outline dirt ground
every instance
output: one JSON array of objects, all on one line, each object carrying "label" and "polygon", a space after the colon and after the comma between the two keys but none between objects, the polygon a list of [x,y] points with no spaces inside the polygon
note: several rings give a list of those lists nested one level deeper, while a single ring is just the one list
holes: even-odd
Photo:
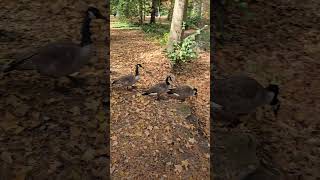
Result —
[{"label": "dirt ground", "polygon": [[[53,90],[53,79],[41,76],[34,71],[15,71],[0,80],[0,160],[0,180],[15,179],[108,179],[109,163],[109,147],[106,134],[107,124],[102,104],[103,94],[106,90],[105,59],[107,58],[106,37],[106,23],[95,19],[92,24],[93,40],[97,48],[96,58],[97,62],[94,66],[89,66],[82,69],[79,75],[85,84],[81,88],[74,87],[65,79],[61,79],[59,82],[69,88],[68,92],[62,93]],[[2,64],[27,52],[33,52],[38,48],[52,41],[69,40],[79,43],[81,25],[86,7],[79,1],[68,0],[55,2],[43,1],[11,1],[5,0],[0,3],[2,9],[0,13],[1,20],[0,29],[0,60]],[[91,1],[90,3],[95,4],[104,15],[106,11],[103,7],[105,2]]]},{"label": "dirt ground", "polygon": [[142,96],[141,93],[150,86],[164,80],[168,74],[173,74],[170,70],[170,66],[162,51],[163,50],[158,44],[147,39],[142,31],[138,30],[127,30],[111,29],[111,80],[134,71],[136,63],[140,63],[145,68],[141,70],[141,79],[138,81],[136,90],[130,91],[112,87],[111,98],[111,178],[116,179],[177,179],[181,178],[204,179],[209,179],[209,85],[210,81],[209,64],[209,53],[201,53],[200,58],[184,67],[184,70],[174,74],[176,84],[189,84],[195,86],[198,90],[199,94],[197,98],[194,97],[183,102],[174,99],[166,98],[160,101],[156,101],[155,98]]},{"label": "dirt ground", "polygon": [[249,3],[249,9],[253,14],[252,20],[245,20],[242,13],[232,10],[228,14],[229,21],[225,25],[227,37],[223,48],[218,49],[216,54],[217,76],[222,76],[242,72],[249,74],[265,85],[273,81],[280,85],[280,99],[282,103],[278,118],[274,117],[269,109],[259,109],[255,116],[246,120],[238,128],[244,131],[249,131],[256,136],[259,142],[258,149],[258,155],[261,160],[270,163],[284,174],[283,179],[294,180],[294,179],[313,180],[320,178],[319,140],[320,136],[319,108],[320,90],[319,62],[320,54],[320,16],[319,12],[320,2],[311,0],[303,1],[294,0],[290,1],[281,0],[281,1],[273,0],[269,1],[258,1],[254,3]]}]

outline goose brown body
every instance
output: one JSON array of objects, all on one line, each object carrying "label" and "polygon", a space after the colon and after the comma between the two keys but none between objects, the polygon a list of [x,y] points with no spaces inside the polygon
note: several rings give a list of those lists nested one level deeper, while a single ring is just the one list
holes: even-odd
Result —
[{"label": "goose brown body", "polygon": [[144,92],[142,95],[158,95],[158,99],[160,95],[167,92],[169,89],[171,84],[170,84],[169,80],[173,80],[171,78],[171,76],[168,76],[165,81],[166,82],[162,82],[154,85]]},{"label": "goose brown body", "polygon": [[49,76],[56,77],[66,76],[77,72],[81,69],[83,65],[87,64],[91,58],[93,54],[93,47],[91,38],[90,25],[92,18],[107,19],[103,16],[102,16],[98,9],[93,7],[89,7],[84,18],[83,24],[81,30],[81,44],[77,44],[72,42],[59,42],[51,43],[47,45],[40,48],[37,52],[33,54],[28,57],[18,59],[9,64],[8,67],[3,70],[5,73],[14,70],[18,70],[20,65],[27,63],[32,64],[37,71],[41,74]]},{"label": "goose brown body", "polygon": [[178,99],[184,100],[189,97],[192,96],[193,96],[197,95],[197,89],[192,87],[188,85],[182,85],[175,88],[171,89],[170,89],[167,93],[172,95],[176,97]]},{"label": "goose brown body", "polygon": [[239,114],[245,114],[249,113],[254,110],[261,105],[270,104],[273,98],[277,98],[275,93],[269,91],[260,84],[254,79],[243,75],[234,76],[224,79],[215,79],[213,82],[213,101],[217,106],[221,106],[224,112],[236,115]]}]

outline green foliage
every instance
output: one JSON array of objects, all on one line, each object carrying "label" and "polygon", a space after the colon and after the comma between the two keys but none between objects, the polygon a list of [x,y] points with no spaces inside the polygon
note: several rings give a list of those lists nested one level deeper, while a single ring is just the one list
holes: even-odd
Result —
[{"label": "green foliage", "polygon": [[[201,28],[196,30],[196,32],[190,35],[180,42],[177,42],[173,44],[173,50],[169,51],[167,51],[167,57],[169,58],[173,65],[178,65],[182,63],[188,62],[197,58],[198,56],[197,48],[199,48],[199,42],[207,42],[207,44],[210,48],[210,30],[208,30],[209,25],[205,25],[205,26]],[[204,41],[203,38],[208,38]]]},{"label": "green foliage", "polygon": [[139,9],[138,4],[139,6],[139,0],[111,0],[111,12],[113,13],[118,12],[120,16],[120,17],[124,17],[128,19],[129,19],[140,16],[139,15]]},{"label": "green foliage", "polygon": [[198,23],[202,20],[201,16],[191,16],[190,18],[189,16],[183,24],[183,28],[185,29],[196,28],[198,27]]},{"label": "green foliage", "polygon": [[169,58],[173,65],[175,65],[183,63],[188,62],[196,58],[197,58],[198,55],[196,50],[196,46],[197,44],[195,40],[195,35],[191,35],[183,40],[182,42],[175,42],[173,45],[173,50],[171,51],[167,51],[167,57]]},{"label": "green foliage", "polygon": [[120,20],[122,21],[111,22],[111,28],[118,29],[140,29],[140,27],[136,24],[132,23],[125,19]]},{"label": "green foliage", "polygon": [[166,34],[165,32],[161,38],[159,38],[159,43],[160,41],[161,46],[163,46],[167,45],[169,38],[169,34],[170,34],[168,31]]},{"label": "green foliage", "polygon": [[111,14],[115,13],[117,11],[117,7],[120,0],[110,0],[110,6]]},{"label": "green foliage", "polygon": [[146,24],[142,25],[142,30],[147,33],[152,34],[158,34],[162,35],[168,32],[169,32],[170,28],[170,25],[163,24],[159,24],[156,23],[152,24]]},{"label": "green foliage", "polygon": [[165,24],[159,24],[156,23],[152,24],[145,24],[141,26],[141,29],[146,33],[148,37],[158,42],[163,46],[165,46],[167,44],[169,35],[170,26]]}]

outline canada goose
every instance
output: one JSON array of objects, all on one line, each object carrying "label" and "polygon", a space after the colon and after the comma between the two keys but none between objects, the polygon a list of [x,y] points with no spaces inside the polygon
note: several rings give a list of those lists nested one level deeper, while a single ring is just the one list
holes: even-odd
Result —
[{"label": "canada goose", "polygon": [[122,76],[116,79],[112,82],[112,85],[123,87],[127,87],[127,89],[130,85],[132,88],[134,84],[140,79],[139,68],[139,67],[143,68],[141,64],[136,64],[135,74],[130,74]]},{"label": "canada goose", "polygon": [[97,8],[89,7],[86,12],[82,26],[81,31],[81,44],[76,44],[72,42],[59,42],[51,43],[41,48],[35,53],[29,56],[22,59],[17,60],[7,65],[3,72],[7,73],[13,70],[17,69],[18,66],[27,62],[31,62],[34,64],[35,68],[40,74],[52,77],[57,77],[68,76],[75,73],[79,71],[82,66],[88,63],[94,51],[91,38],[90,25],[91,20],[95,18],[100,19],[106,19],[100,12]]},{"label": "canada goose", "polygon": [[172,80],[171,76],[167,76],[166,80],[164,81],[166,82],[163,82],[156,84],[151,87],[141,95],[145,95],[143,96],[148,95],[157,95],[157,100],[161,100],[160,99],[161,94],[166,93],[168,91],[171,84],[170,81],[172,81]]},{"label": "canada goose", "polygon": [[276,116],[280,106],[280,102],[277,98],[279,93],[279,89],[278,85],[271,84],[265,88],[255,80],[249,77],[243,75],[233,76],[225,79],[215,79],[213,82],[213,102],[210,104],[213,105],[213,109],[219,112],[227,113],[227,114],[235,116],[249,113],[254,110],[258,107],[263,105],[270,104],[273,108],[275,114]]},{"label": "canada goose", "polygon": [[197,94],[197,89],[188,85],[183,85],[172,89],[169,89],[169,91],[167,93],[174,96],[179,99],[183,101],[187,98],[191,96],[196,96]]}]

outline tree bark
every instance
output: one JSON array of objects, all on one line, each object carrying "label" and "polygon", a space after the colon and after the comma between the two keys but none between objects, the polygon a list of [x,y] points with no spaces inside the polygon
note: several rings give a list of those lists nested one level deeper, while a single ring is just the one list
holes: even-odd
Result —
[{"label": "tree bark", "polygon": [[173,45],[175,42],[179,42],[181,41],[182,31],[182,26],[184,15],[185,10],[186,0],[176,0],[174,6],[173,15],[171,25],[169,38],[167,48],[168,51],[172,51],[173,49]]},{"label": "tree bark", "polygon": [[143,17],[144,19],[143,14],[143,0],[139,0],[139,17],[140,15],[139,22],[141,26],[143,23]]},{"label": "tree bark", "polygon": [[151,13],[150,24],[157,22],[154,20],[156,20],[155,17],[157,9],[156,5],[157,7],[157,0],[152,0]]}]

